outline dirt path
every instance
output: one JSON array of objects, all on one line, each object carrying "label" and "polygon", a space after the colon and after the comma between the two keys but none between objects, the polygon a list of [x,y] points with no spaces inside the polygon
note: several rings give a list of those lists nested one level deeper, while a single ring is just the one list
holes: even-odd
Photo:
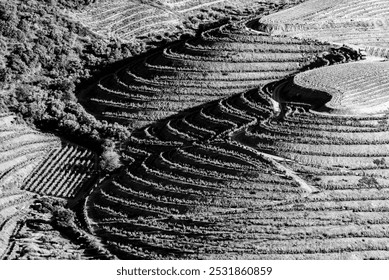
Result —
[{"label": "dirt path", "polygon": [[283,171],[286,173],[284,174],[292,178],[296,182],[297,182],[300,187],[306,191],[306,195],[304,196],[307,196],[312,193],[319,192],[319,190],[315,187],[310,185],[303,179],[294,171],[286,166],[280,163],[269,155],[263,153],[263,156],[273,163],[276,166],[278,170]]},{"label": "dirt path", "polygon": [[319,192],[319,190],[315,187],[310,185],[295,172],[295,171],[279,162],[292,162],[291,160],[269,154],[262,152],[259,151],[253,148],[250,148],[256,153],[267,160],[276,167],[276,169],[282,172],[287,176],[291,177],[302,189],[306,191],[305,195],[302,196],[307,196],[311,194],[312,193]]}]

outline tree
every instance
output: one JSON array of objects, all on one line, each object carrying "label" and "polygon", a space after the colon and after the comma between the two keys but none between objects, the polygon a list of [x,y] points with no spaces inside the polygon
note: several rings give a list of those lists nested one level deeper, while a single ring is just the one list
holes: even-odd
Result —
[{"label": "tree", "polygon": [[61,207],[55,207],[54,211],[53,212],[52,222],[57,226],[64,228],[66,228],[71,227],[74,222],[74,214],[71,210]]},{"label": "tree", "polygon": [[121,167],[122,164],[120,160],[120,156],[116,151],[110,150],[106,150],[102,153],[100,161],[100,168],[104,171],[108,172],[112,172]]}]

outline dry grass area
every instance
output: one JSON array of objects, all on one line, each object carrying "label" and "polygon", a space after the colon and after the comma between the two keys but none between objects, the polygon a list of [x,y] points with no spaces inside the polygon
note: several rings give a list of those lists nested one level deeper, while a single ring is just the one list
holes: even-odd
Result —
[{"label": "dry grass area", "polygon": [[314,38],[319,40],[359,46],[366,48],[369,53],[376,56],[389,57],[389,52],[388,46],[389,40],[387,29],[389,21],[388,13],[389,9],[389,2],[378,0],[371,0],[367,1],[357,0],[328,1],[314,0],[309,0],[301,4],[291,8],[265,17],[260,20],[262,28],[274,34],[281,34],[305,38]]}]

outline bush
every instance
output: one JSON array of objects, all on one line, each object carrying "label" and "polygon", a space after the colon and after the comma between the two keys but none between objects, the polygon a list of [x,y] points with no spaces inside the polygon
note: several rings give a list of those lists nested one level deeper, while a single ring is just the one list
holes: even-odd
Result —
[{"label": "bush", "polygon": [[106,150],[102,153],[100,163],[100,167],[103,171],[108,172],[112,172],[121,167],[123,165],[122,164],[120,160],[120,156],[116,151],[112,150]]},{"label": "bush", "polygon": [[74,222],[74,214],[71,210],[63,208],[57,208],[59,209],[55,209],[53,213],[53,223],[57,226],[63,228],[67,228],[72,226]]},{"label": "bush", "polygon": [[358,184],[361,185],[365,185],[371,187],[377,187],[379,184],[377,180],[373,177],[363,176],[360,180],[359,178]]}]

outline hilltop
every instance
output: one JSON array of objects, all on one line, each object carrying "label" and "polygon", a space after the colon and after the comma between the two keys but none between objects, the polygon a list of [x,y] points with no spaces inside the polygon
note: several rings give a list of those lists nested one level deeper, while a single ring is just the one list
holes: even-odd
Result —
[{"label": "hilltop", "polygon": [[297,101],[304,103],[312,104],[314,108],[323,111],[329,111],[334,114],[345,114],[362,115],[383,113],[387,111],[389,98],[387,94],[389,62],[358,62],[332,66],[308,71],[296,75],[291,83],[284,84],[278,90],[280,99]]}]

